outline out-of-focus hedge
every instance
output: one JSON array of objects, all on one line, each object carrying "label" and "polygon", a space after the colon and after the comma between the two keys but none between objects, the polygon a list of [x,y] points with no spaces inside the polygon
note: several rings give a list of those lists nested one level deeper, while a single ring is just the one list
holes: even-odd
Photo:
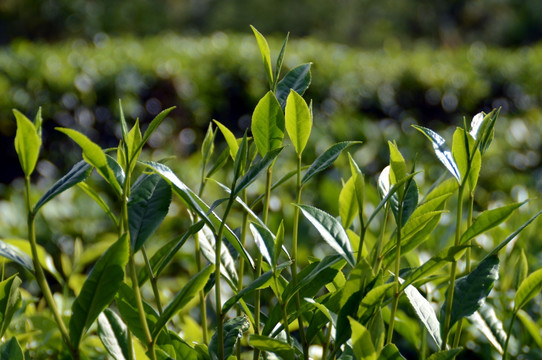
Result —
[{"label": "out-of-focus hedge", "polygon": [[[65,157],[74,146],[53,130],[54,126],[76,127],[104,146],[115,146],[118,140],[102,136],[120,132],[117,101],[121,97],[128,118],[139,117],[144,124],[164,107],[178,106],[150,143],[152,148],[171,147],[179,154],[190,154],[201,141],[203,130],[213,117],[238,130],[239,135],[250,123],[251,113],[258,100],[267,90],[260,57],[253,37],[217,34],[202,38],[190,38],[168,35],[143,39],[98,37],[93,43],[77,40],[51,45],[18,42],[0,50],[0,141],[5,171],[0,179],[4,184],[19,175],[12,141],[16,127],[10,110],[15,107],[32,117],[40,105],[46,120],[44,135],[53,154],[49,157],[57,167],[67,166],[76,161],[79,154],[73,150],[73,160]],[[306,39],[290,41],[285,67],[302,62],[313,62],[313,82],[306,96],[314,102],[316,130],[322,134],[322,140],[316,143],[317,150],[336,140],[364,140],[367,144],[356,154],[368,173],[379,171],[387,156],[384,139],[398,139],[415,155],[426,156],[427,145],[423,137],[411,130],[410,124],[427,125],[440,131],[481,110],[489,111],[494,107],[502,107],[502,119],[497,128],[501,137],[498,149],[507,151],[487,166],[499,170],[499,176],[493,187],[511,189],[515,177],[525,175],[528,185],[542,187],[531,172],[540,166],[540,127],[542,92],[542,46],[509,50],[490,48],[478,43],[453,50],[436,50],[426,47],[403,49],[393,42],[381,50],[363,50]],[[273,54],[277,54],[282,39],[276,39],[270,43]],[[488,170],[488,177],[497,175]]]}]

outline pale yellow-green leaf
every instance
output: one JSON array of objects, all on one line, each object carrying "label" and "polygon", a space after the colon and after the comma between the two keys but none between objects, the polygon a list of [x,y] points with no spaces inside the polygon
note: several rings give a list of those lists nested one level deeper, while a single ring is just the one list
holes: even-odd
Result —
[{"label": "pale yellow-green leaf", "polygon": [[342,224],[345,229],[349,228],[354,220],[358,212],[358,201],[356,195],[356,175],[354,175],[345,183],[340,192],[339,199],[339,215],[340,215]]},{"label": "pale yellow-green leaf", "polygon": [[13,112],[15,116],[17,124],[17,129],[15,139],[15,148],[18,155],[20,164],[25,175],[27,176],[31,175],[35,168],[39,155],[41,144],[41,139],[35,126],[27,117],[17,110],[14,109]]},{"label": "pale yellow-green leaf", "polygon": [[539,269],[529,275],[521,284],[515,295],[515,304],[514,308],[517,310],[522,308],[524,306],[542,290],[542,269]]},{"label": "pale yellow-green leaf", "polygon": [[227,127],[216,120],[213,120],[217,125],[222,133],[228,145],[230,153],[230,156],[234,159],[236,158],[237,152],[239,148],[239,144],[237,140],[234,135]]},{"label": "pale yellow-green leaf", "polygon": [[357,359],[370,360],[377,360],[377,354],[369,331],[361,324],[351,317],[348,317],[352,330],[352,334],[351,338],[353,351]]},{"label": "pale yellow-green leaf", "polygon": [[291,90],[286,102],[285,113],[285,124],[286,130],[293,144],[297,154],[300,155],[303,151],[308,141],[312,126],[312,119],[309,108],[303,98],[293,90]]},{"label": "pale yellow-green leaf", "polygon": [[251,29],[252,29],[257,41],[264,65],[265,71],[270,87],[273,83],[273,75],[271,61],[270,50],[267,42],[264,36],[255,28],[251,24]]}]

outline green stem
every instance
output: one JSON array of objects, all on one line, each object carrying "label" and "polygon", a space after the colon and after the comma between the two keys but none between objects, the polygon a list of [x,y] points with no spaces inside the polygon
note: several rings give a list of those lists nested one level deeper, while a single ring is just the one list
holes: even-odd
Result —
[{"label": "green stem", "polygon": [[[265,197],[263,209],[263,222],[267,225],[269,209],[272,175],[272,165],[267,169],[266,180]],[[260,334],[260,322],[261,300],[261,292],[258,288],[255,293],[255,309],[254,313],[255,317],[255,334]],[[258,256],[255,273],[255,278],[260,278],[262,271],[262,267],[263,257],[261,253]],[[253,355],[253,359],[255,360],[259,359],[260,353],[261,352],[256,348]]]},{"label": "green stem", "polygon": [[[300,211],[299,207],[296,206],[294,210],[294,222],[293,227],[292,263],[291,268],[294,289],[298,282],[297,273],[297,261],[298,239],[298,235]],[[308,351],[308,345],[305,334],[302,316],[299,310],[301,307],[301,303],[299,293],[296,293],[295,297],[296,305],[296,310],[298,311],[299,315],[298,319],[300,335],[303,349],[304,360],[309,360]],[[301,200],[302,187],[301,180],[301,154],[298,155],[297,170],[296,195],[296,204],[300,204]]]},{"label": "green stem", "polygon": [[[202,331],[203,343],[208,346],[209,342],[209,338],[207,326],[207,313],[206,298],[204,290],[200,290],[198,295],[199,299],[200,314],[201,318]],[[196,261],[196,266],[198,273],[202,270],[202,267],[200,251],[199,232],[194,235],[195,246],[194,250],[194,254]],[[205,168],[206,164],[205,161],[202,165],[200,187],[198,192],[198,196],[201,197],[206,184],[205,175]],[[194,214],[193,218],[197,220],[197,216],[198,215]]]},{"label": "green stem", "polygon": [[[216,305],[217,327],[217,338],[218,360],[224,360],[224,315],[222,311],[221,298],[221,263],[220,258],[222,241],[222,237],[226,220],[234,201],[233,191],[232,191],[224,213],[223,218],[218,230],[215,241],[215,289]],[[235,178],[231,189],[235,189]]]},{"label": "green stem", "polygon": [[[444,350],[446,349],[448,335],[450,330],[451,315],[455,285],[457,265],[456,261],[452,262],[450,277],[450,282],[448,290],[448,295],[446,301],[446,305],[445,319],[443,327],[443,333],[442,344],[441,349]],[[462,204],[464,188],[463,184],[459,187],[457,208],[456,227],[455,240],[454,245],[457,246],[460,244],[461,231],[462,211]]]},{"label": "green stem", "polygon": [[390,320],[388,329],[387,340],[386,344],[391,344],[393,336],[395,317],[397,311],[399,299],[401,294],[399,290],[399,278],[400,266],[401,244],[401,236],[403,200],[402,199],[398,206],[397,225],[396,236],[397,242],[396,246],[395,271],[395,288],[393,302],[391,310]]},{"label": "green stem", "polygon": [[384,213],[384,217],[380,229],[379,235],[376,246],[377,246],[375,253],[374,264],[373,268],[375,269],[375,274],[379,272],[382,262],[382,256],[381,251],[384,237],[385,229],[387,225],[387,220],[389,212],[389,203],[387,203],[385,207]]},{"label": "green stem", "polygon": [[517,315],[517,311],[516,309],[513,313],[508,329],[507,334],[506,340],[503,349],[503,355],[502,360],[506,360],[508,355],[508,351],[509,341],[511,337],[511,333],[513,325],[514,322]]},{"label": "green stem", "polygon": [[153,273],[153,272],[146,250],[144,246],[141,248],[146,267],[154,296],[155,296],[155,300],[158,310],[159,314],[162,314],[163,310],[160,298],[160,295],[157,284],[157,280]]},{"label": "green stem", "polygon": [[332,329],[331,324],[331,322],[327,328],[327,330],[326,339],[323,345],[322,355],[322,359],[326,359],[327,353],[329,350],[331,339]]},{"label": "green stem", "polygon": [[[248,214],[244,211],[241,229],[241,242],[243,247],[245,247],[247,235],[248,223]],[[239,291],[242,290],[243,286],[244,262],[244,258],[240,256],[239,261],[239,272],[238,287]],[[241,358],[241,343],[239,340],[237,343],[237,358],[240,360]],[[244,203],[247,204],[247,197],[246,190],[243,190],[242,194]],[[237,316],[241,316],[242,310],[238,308],[237,311]]]},{"label": "green stem", "polygon": [[28,235],[28,239],[30,243],[35,278],[42,292],[46,302],[49,308],[52,313],[58,328],[71,354],[74,359],[79,359],[79,349],[73,345],[70,340],[69,333],[54,300],[53,296],[48,284],[43,270],[39,261],[35,228],[35,214],[32,209],[30,197],[30,176],[25,176],[25,198],[28,215],[27,219]]}]

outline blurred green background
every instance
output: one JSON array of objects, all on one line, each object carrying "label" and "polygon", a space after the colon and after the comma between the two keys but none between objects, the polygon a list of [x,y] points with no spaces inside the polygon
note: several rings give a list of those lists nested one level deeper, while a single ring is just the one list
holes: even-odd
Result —
[{"label": "blurred green background", "polygon": [[[105,148],[117,146],[120,133],[117,102],[121,98],[129,123],[139,117],[143,129],[158,112],[173,105],[177,107],[151,138],[143,156],[155,160],[174,154],[178,159],[169,163],[191,187],[199,182],[199,147],[211,119],[219,120],[240,136],[250,125],[253,108],[268,89],[261,58],[249,27],[250,23],[269,39],[273,64],[287,31],[290,35],[283,73],[298,64],[312,62],[312,84],[304,97],[314,102],[314,129],[305,157],[308,164],[335,141],[363,140],[364,144],[351,151],[371,184],[388,161],[387,140],[395,140],[410,165],[415,160],[424,173],[416,178],[423,194],[445,171],[436,159],[427,140],[410,126],[417,123],[435,129],[450,141],[454,128],[480,111],[501,108],[496,137],[485,159],[476,196],[476,211],[527,198],[537,198],[542,189],[542,7],[539,0],[411,1],[328,0],[273,1],[263,0],[118,0],[1,0],[0,7],[0,150],[2,157],[0,176],[0,237],[25,238],[24,204],[22,197],[22,175],[14,149],[15,123],[11,110],[15,107],[31,118],[42,106],[44,144],[35,176],[36,199],[81,157],[80,149],[53,127],[74,127]],[[94,243],[98,252],[113,239],[112,225],[80,191],[67,192],[45,208],[39,222],[40,243],[53,254],[73,252],[74,238],[82,238],[86,249]],[[305,189],[304,200],[336,214],[341,178],[347,178],[347,162],[343,158],[317,182]],[[184,229],[189,221],[179,204],[174,204],[157,238],[166,239]],[[485,245],[499,242],[540,207],[540,200],[534,200],[506,227],[496,229]],[[529,250],[529,259],[533,269],[542,259],[535,229],[526,231],[518,243]],[[291,216],[289,191],[277,203],[272,223]],[[189,248],[172,272],[177,277],[192,273]],[[430,245],[441,245],[451,234],[441,234]],[[94,184],[107,199],[106,187],[97,180]],[[285,161],[276,173],[294,166]],[[481,354],[488,344],[473,344]],[[261,189],[255,186],[251,191],[254,198]],[[506,264],[515,265],[515,252]],[[315,249],[312,255],[319,256],[324,250]],[[62,269],[58,255],[54,263]]]}]

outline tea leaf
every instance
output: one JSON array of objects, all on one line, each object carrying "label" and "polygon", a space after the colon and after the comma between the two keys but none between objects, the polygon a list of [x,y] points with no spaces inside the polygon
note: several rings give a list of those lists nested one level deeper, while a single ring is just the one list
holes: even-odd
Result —
[{"label": "tea leaf", "polygon": [[343,150],[352,145],[357,144],[361,144],[361,141],[345,141],[333,145],[329,148],[316,159],[311,165],[307,171],[302,178],[301,183],[303,185],[307,183],[312,177],[326,169],[334,163]]},{"label": "tea leaf", "polygon": [[36,127],[27,117],[14,108],[13,112],[17,123],[17,129],[15,139],[15,148],[23,171],[26,176],[28,176],[32,174],[35,168],[39,155],[40,149],[42,142],[41,138]]},{"label": "tea leaf", "polygon": [[[118,293],[116,297],[116,302],[118,309],[130,332],[143,342],[146,342],[145,331],[142,327],[136,303],[136,301],[133,289],[125,283],[120,284]],[[148,327],[151,334],[154,329],[158,319],[158,315],[154,308],[144,301],[143,302],[143,306]]]},{"label": "tea leaf", "polygon": [[275,94],[278,101],[282,109],[286,107],[287,98],[291,90],[293,90],[300,95],[303,95],[304,93],[310,85],[311,81],[311,74],[310,70],[311,66],[311,63],[305,63],[297,66],[288,72],[282,80],[278,83]]},{"label": "tea leaf", "polygon": [[282,68],[284,55],[289,38],[290,33],[287,33],[287,34],[284,41],[276,61],[274,76],[273,90],[277,88],[277,84],[279,80],[280,74]]},{"label": "tea leaf", "polygon": [[516,311],[522,308],[542,290],[542,269],[539,269],[528,276],[521,284],[515,295],[514,302],[515,303],[514,308]]},{"label": "tea leaf", "polygon": [[324,240],[340,255],[353,267],[355,266],[356,262],[353,255],[352,250],[348,236],[339,221],[327,213],[312,206],[296,204],[301,210],[303,214],[313,225],[318,231]]},{"label": "tea leaf", "polygon": [[0,359],[20,360],[24,360],[24,354],[20,345],[17,340],[15,336],[12,336],[9,340],[5,342],[0,345]]},{"label": "tea leaf", "polygon": [[351,340],[354,353],[358,359],[377,360],[377,354],[374,347],[369,331],[361,324],[357,321],[351,317],[349,317],[350,324],[352,329],[352,335]]},{"label": "tea leaf", "polygon": [[216,131],[213,131],[212,124],[213,123],[209,123],[209,125],[201,147],[202,160],[203,164],[205,164],[209,161],[212,154],[214,150],[214,140],[216,135]]},{"label": "tea leaf", "polygon": [[272,352],[282,359],[285,360],[295,360],[295,350],[287,343],[280,340],[256,334],[251,334],[248,341],[251,346],[262,351]]},{"label": "tea leaf", "polygon": [[125,180],[125,174],[123,169],[120,165],[114,158],[107,154],[106,155],[107,163],[110,169],[112,170],[117,181],[121,186],[124,184]]},{"label": "tea leaf", "polygon": [[[223,327],[224,339],[224,350],[223,348],[224,359],[227,359],[233,352],[236,342],[241,338],[243,333],[249,330],[250,326],[248,319],[244,316],[240,316],[229,320],[225,322]],[[216,332],[213,336],[209,345],[209,354],[212,360],[218,360],[217,337]],[[217,329],[217,331],[221,331],[221,329]]]},{"label": "tea leaf", "polygon": [[256,38],[264,66],[266,75],[268,80],[269,86],[272,87],[273,83],[273,75],[271,62],[270,51],[267,41],[263,35],[254,27],[251,24],[250,26]]},{"label": "tea leaf", "polygon": [[378,359],[379,360],[406,360],[400,353],[396,346],[396,345],[391,343],[391,344],[386,345],[382,350]]},{"label": "tea leaf", "polygon": [[151,122],[144,133],[143,137],[140,143],[137,147],[134,153],[138,153],[147,142],[151,136],[161,123],[169,114],[171,111],[175,109],[175,107],[171,107],[169,108],[164,110],[159,113]]},{"label": "tea leaf", "polygon": [[98,260],[89,274],[79,294],[72,305],[72,316],[70,320],[69,327],[70,340],[75,347],[79,344],[82,337],[98,316],[111,302],[114,298],[124,278],[124,268],[128,262],[129,250],[128,237],[124,235],[107,250]]},{"label": "tea leaf", "polygon": [[462,236],[460,242],[462,244],[487,231],[495,227],[503,222],[510,217],[514,210],[515,210],[527,202],[528,201],[523,201],[523,202],[506,205],[499,208],[494,209],[485,211],[479,215],[475,221],[465,232]]},{"label": "tea leaf", "polygon": [[[215,265],[216,251],[215,236],[207,226],[204,226],[198,233],[202,254],[210,263]],[[227,246],[222,246],[221,249],[220,259],[221,265],[226,271],[222,271],[221,275],[232,284],[236,284],[238,280],[237,268],[236,267],[236,262],[229,250]]]},{"label": "tea leaf", "polygon": [[500,113],[500,109],[496,111],[494,108],[489,114],[485,114],[482,112],[473,117],[471,124],[471,129],[470,133],[472,137],[476,140],[475,145],[480,151],[482,155],[483,155],[491,143],[493,139],[494,135],[494,127],[497,119]]},{"label": "tea leaf", "polygon": [[248,168],[244,176],[237,183],[233,192],[233,196],[238,195],[241,191],[247,187],[266,169],[272,164],[278,155],[284,148],[280,147],[272,150],[265,155],[262,159]]},{"label": "tea leaf", "polygon": [[517,311],[517,316],[520,320],[524,326],[539,348],[542,348],[542,336],[540,333],[540,329],[538,324],[530,317],[528,313],[521,309]]},{"label": "tea leaf", "polygon": [[167,214],[172,198],[172,193],[170,185],[160,175],[156,174],[142,174],[132,187],[128,204],[128,218],[131,246],[134,253],[138,251],[161,223]]},{"label": "tea leaf", "polygon": [[128,339],[128,329],[121,319],[116,313],[109,309],[105,309],[98,317],[98,335],[108,353],[116,360],[124,360],[134,358],[133,351]]},{"label": "tea leaf", "polygon": [[413,308],[417,316],[422,323],[426,328],[429,334],[435,342],[438,348],[440,348],[442,343],[440,332],[440,324],[433,308],[429,302],[420,293],[414,286],[410,285],[405,287],[404,292],[406,296]]},{"label": "tea leaf", "polygon": [[272,91],[269,91],[258,103],[252,115],[252,124],[251,128],[255,143],[259,153],[263,158],[269,151],[280,147],[282,143],[284,135],[285,127],[283,110]]},{"label": "tea leaf", "polygon": [[[217,171],[221,169],[226,163],[228,159],[229,152],[229,148],[225,148],[222,152],[218,157],[213,165],[209,171],[207,172],[206,177],[209,178]],[[216,131],[215,134],[216,136]]]},{"label": "tea leaf", "polygon": [[427,360],[450,360],[455,359],[456,356],[461,352],[463,348],[459,347],[460,348],[453,348],[455,349],[441,351],[434,353],[429,357],[428,356]]},{"label": "tea leaf", "polygon": [[89,139],[89,138],[75,130],[64,128],[55,128],[59,131],[67,135],[82,148],[84,158],[88,163],[96,168],[98,172],[113,188],[120,196],[122,192],[120,185],[112,170],[109,166],[106,155],[100,147]]},{"label": "tea leaf", "polygon": [[142,140],[142,136],[139,125],[139,119],[137,119],[134,125],[125,138],[123,138],[126,144],[127,150],[128,151],[127,156],[128,160],[131,165],[131,167],[135,166],[135,162],[132,160],[137,159],[141,151],[141,147],[140,147]]},{"label": "tea leaf", "polygon": [[514,276],[514,282],[513,286],[514,288],[518,288],[528,275],[529,267],[527,257],[524,250],[522,248],[518,259],[515,265],[515,269],[516,269]]},{"label": "tea leaf", "polygon": [[275,236],[267,229],[254,223],[250,223],[249,227],[254,239],[256,245],[260,253],[267,262],[272,266],[275,264],[275,260],[276,256],[275,251]]},{"label": "tea leaf", "polygon": [[1,240],[0,241],[0,256],[8,259],[22,266],[32,273],[34,273],[34,266],[31,257],[27,254],[22,251],[18,248]]},{"label": "tea leaf", "polygon": [[292,90],[291,89],[287,99],[285,110],[285,126],[288,134],[293,144],[298,156],[300,156],[304,149],[308,141],[312,126],[312,117],[308,106],[304,99],[299,94]]},{"label": "tea leaf", "polygon": [[213,120],[217,125],[224,137],[229,148],[230,156],[234,159],[235,159],[239,148],[239,145],[235,136],[227,127],[216,120]]},{"label": "tea leaf", "polygon": [[362,299],[360,309],[358,313],[360,319],[367,311],[381,303],[384,299],[386,297],[390,296],[390,292],[394,284],[392,283],[386,283],[372,288]]},{"label": "tea leaf", "polygon": [[37,213],[39,209],[49,201],[64,191],[85,180],[90,174],[92,170],[91,166],[83,160],[81,160],[72,167],[63,177],[53,184],[53,185],[39,200],[36,204],[33,210],[34,213]]},{"label": "tea leaf", "polygon": [[[185,233],[169,241],[153,254],[153,255],[149,260],[153,273],[154,277],[158,277],[188,239],[194,234],[201,230],[204,225],[203,220],[192,225]],[[142,268],[138,274],[138,283],[141,285],[147,280],[149,275],[146,269]]]},{"label": "tea leaf", "polygon": [[185,306],[187,305],[189,301],[201,291],[209,279],[210,275],[214,270],[214,265],[209,265],[202,270],[188,281],[186,285],[176,294],[174,298],[166,307],[158,319],[152,332],[152,338],[155,340],[162,329],[173,316]]},{"label": "tea leaf", "polygon": [[0,337],[3,337],[10,324],[12,318],[14,314],[21,306],[22,302],[19,288],[22,282],[18,276],[14,275],[9,278],[1,282],[0,283]]},{"label": "tea leaf", "polygon": [[447,169],[456,179],[458,183],[461,183],[461,176],[457,165],[454,160],[451,152],[446,144],[445,140],[441,136],[435,132],[427,128],[421,126],[413,125],[413,127],[420,131],[429,138],[432,143],[435,153],[441,162]]},{"label": "tea leaf", "polygon": [[[470,315],[479,309],[491,290],[495,281],[498,279],[499,260],[497,256],[492,256],[482,260],[472,272],[456,281],[454,290],[452,307],[450,324],[450,328],[460,319]],[[440,313],[441,319],[444,319],[445,311],[447,305],[447,301],[445,301]]]},{"label": "tea leaf", "polygon": [[474,313],[467,318],[488,340],[491,345],[501,354],[503,354],[503,346],[506,341],[506,334],[503,328],[503,324],[497,317],[493,308],[486,303],[485,303]]},{"label": "tea leaf", "polygon": [[128,130],[128,128],[124,113],[121,99],[119,99],[119,111],[121,126],[121,133],[123,141],[125,141],[125,144],[127,144],[126,142]]},{"label": "tea leaf", "polygon": [[[461,128],[457,128],[453,135],[452,152],[453,157],[457,165],[463,181],[466,177],[470,188],[472,192],[476,186],[481,168],[481,154],[479,150],[474,147],[474,140]],[[467,169],[468,171],[468,179],[467,176]],[[468,138],[468,144],[466,143]],[[473,150],[475,154],[472,154]]]},{"label": "tea leaf", "polygon": [[99,205],[102,209],[112,220],[116,225],[118,224],[118,220],[109,207],[97,192],[85,183],[81,182],[76,185],[81,189]]},{"label": "tea leaf", "polygon": [[344,185],[341,190],[339,196],[339,215],[341,219],[343,227],[347,230],[353,222],[359,210],[358,203],[356,196],[356,177],[352,176]]}]

